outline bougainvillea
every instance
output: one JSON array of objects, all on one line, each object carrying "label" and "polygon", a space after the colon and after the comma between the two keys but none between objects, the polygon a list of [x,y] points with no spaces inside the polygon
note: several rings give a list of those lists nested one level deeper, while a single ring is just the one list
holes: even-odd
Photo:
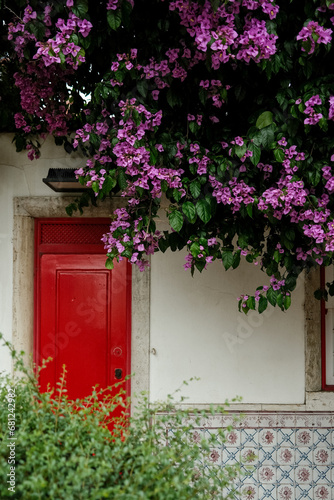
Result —
[{"label": "bougainvillea", "polygon": [[[215,259],[221,261],[225,269],[236,269],[242,259],[261,268],[269,277],[266,284],[239,297],[239,308],[245,312],[251,309],[265,310],[269,303],[287,310],[300,273],[318,266],[332,264],[334,247],[334,74],[332,68],[332,38],[334,19],[334,3],[327,0],[199,0],[153,1],[133,0],[69,0],[65,3],[16,0],[2,10],[7,41],[2,61],[4,82],[12,77],[18,97],[16,108],[8,107],[5,127],[9,129],[11,116],[15,121],[17,150],[26,148],[31,159],[39,156],[38,135],[53,134],[58,144],[63,143],[68,152],[79,148],[88,159],[76,173],[80,182],[91,189],[67,209],[69,214],[83,207],[89,198],[94,202],[116,194],[126,198],[126,205],[114,211],[109,233],[104,236],[108,267],[112,268],[115,259],[127,258],[143,270],[148,266],[148,256],[157,251],[188,249],[184,269],[204,271]],[[166,211],[170,230],[157,230],[156,221]],[[333,292],[333,283],[317,294],[319,298]]]}]

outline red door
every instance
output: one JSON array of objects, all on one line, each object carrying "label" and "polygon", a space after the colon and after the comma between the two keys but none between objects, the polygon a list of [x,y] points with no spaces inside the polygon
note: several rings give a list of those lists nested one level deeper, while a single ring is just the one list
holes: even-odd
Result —
[{"label": "red door", "polygon": [[[70,399],[82,398],[91,394],[93,385],[104,388],[122,380],[130,373],[130,303],[131,283],[130,264],[125,260],[116,264],[112,271],[105,268],[106,255],[100,240],[108,228],[106,221],[49,219],[36,221],[36,253],[35,314],[36,318],[35,353],[35,362],[40,365],[42,360],[51,356],[52,360],[40,374],[41,389],[46,391],[48,384],[55,388],[65,363],[67,371],[67,394]],[[128,381],[125,387],[129,396],[130,388]],[[92,223],[95,229],[92,234]]]}]

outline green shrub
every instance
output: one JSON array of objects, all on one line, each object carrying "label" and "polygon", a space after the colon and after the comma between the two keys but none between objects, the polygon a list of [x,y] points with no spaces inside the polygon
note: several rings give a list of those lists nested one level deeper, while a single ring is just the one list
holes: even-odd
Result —
[{"label": "green shrub", "polygon": [[[117,396],[112,397],[105,391],[93,391],[90,397],[73,403],[66,398],[65,370],[55,392],[40,393],[36,378],[23,367],[21,358],[9,345],[17,369],[25,374],[19,378],[14,379],[4,375],[0,379],[1,412],[0,417],[0,469],[1,473],[0,498],[71,500],[83,499],[98,500],[105,498],[124,500],[152,499],[156,500],[217,499],[231,498],[233,493],[227,493],[238,473],[238,468],[211,465],[209,458],[213,447],[221,446],[225,435],[219,434],[207,441],[195,442],[192,437],[200,419],[208,416],[206,412],[187,411],[175,408],[172,397],[168,398],[167,403],[150,407],[144,395],[135,417],[126,420],[127,406],[120,385]],[[113,428],[111,433],[106,424],[110,418],[110,412],[119,404],[123,405],[123,417],[116,421],[111,417]],[[222,412],[223,408],[213,408],[211,413]],[[15,404],[15,420],[12,412]]]}]

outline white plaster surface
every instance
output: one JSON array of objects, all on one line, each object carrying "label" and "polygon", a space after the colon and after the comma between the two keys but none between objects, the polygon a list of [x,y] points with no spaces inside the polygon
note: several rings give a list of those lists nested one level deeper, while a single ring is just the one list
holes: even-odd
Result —
[{"label": "white plaster surface", "polygon": [[[68,156],[62,146],[56,147],[52,138],[47,139],[41,150],[41,156],[39,160],[29,161],[26,152],[17,153],[15,147],[12,143],[13,134],[0,134],[0,166],[1,172],[0,195],[0,315],[0,331],[8,341],[12,341],[12,334],[13,324],[12,320],[13,280],[13,197],[18,196],[61,196],[53,191],[42,182],[42,178],[47,177],[48,168],[78,168],[85,161],[78,152]],[[0,345],[0,371],[4,370],[9,371],[11,367],[11,360],[6,349]]]},{"label": "white plaster surface", "polygon": [[151,282],[151,349],[155,349],[155,354],[151,354],[150,369],[151,400],[163,399],[193,376],[201,380],[192,382],[182,390],[188,404],[219,404],[236,396],[241,396],[243,403],[284,404],[303,404],[305,395],[304,324],[304,288],[302,282],[294,295],[291,308],[285,313],[271,307],[260,316],[255,311],[246,316],[238,311],[236,298],[242,293],[251,293],[259,284],[265,284],[266,275],[253,265],[246,263],[236,270],[225,271],[219,262],[212,263],[202,274],[196,273],[191,277],[190,271],[183,271],[184,253],[167,252],[163,254],[157,253],[152,257]]}]

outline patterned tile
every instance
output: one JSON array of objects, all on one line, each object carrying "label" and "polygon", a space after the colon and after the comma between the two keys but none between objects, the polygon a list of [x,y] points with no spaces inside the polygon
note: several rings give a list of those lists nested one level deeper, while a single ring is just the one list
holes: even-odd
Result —
[{"label": "patterned tile", "polygon": [[238,497],[242,500],[257,500],[259,499],[258,492],[258,486],[253,484],[244,484],[240,492],[240,497]]},{"label": "patterned tile", "polygon": [[295,464],[299,466],[305,465],[308,466],[312,465],[313,461],[313,452],[312,447],[308,447],[302,446],[304,447],[300,447],[296,448],[295,453]]},{"label": "patterned tile", "polygon": [[263,500],[267,499],[272,500],[276,500],[276,487],[273,485],[268,485],[260,484],[259,489],[259,499]]},{"label": "patterned tile", "polygon": [[240,463],[240,452],[239,448],[238,448],[227,447],[222,450],[222,458],[223,464],[227,464],[229,465],[233,464]]},{"label": "patterned tile", "polygon": [[[224,439],[211,446],[204,467],[215,467],[226,464],[241,464],[241,472],[238,482],[236,500],[334,500],[334,445],[333,436],[334,412],[253,412],[245,413],[236,423],[233,430],[229,429]],[[217,418],[212,419],[192,434],[191,441],[200,443],[203,436],[208,442],[211,436],[217,436]],[[220,416],[220,422],[225,429],[231,425],[234,417],[230,415]],[[216,428],[209,426],[215,422]]]},{"label": "patterned tile", "polygon": [[297,500],[313,500],[313,489],[311,485],[297,485],[295,491],[295,495]]},{"label": "patterned tile", "polygon": [[270,429],[264,429],[259,431],[259,444],[263,446],[264,447],[271,447],[276,445],[277,432],[274,431],[276,430]]},{"label": "patterned tile", "polygon": [[295,430],[290,428],[278,428],[277,431],[277,444],[280,446],[293,446],[295,443]]},{"label": "patterned tile", "polygon": [[288,466],[280,466],[282,467],[277,467],[277,483],[280,484],[289,484],[290,486],[294,486],[294,467]]},{"label": "patterned tile", "polygon": [[314,441],[315,446],[331,446],[331,433],[330,429],[314,429],[313,437]]},{"label": "patterned tile", "polygon": [[282,446],[278,448],[277,453],[277,463],[283,466],[290,465],[294,464],[295,460],[295,448],[291,447]]},{"label": "patterned tile", "polygon": [[254,465],[258,462],[259,458],[258,453],[259,450],[255,447],[243,446],[241,452],[241,460],[242,464],[247,465]]},{"label": "patterned tile", "polygon": [[276,453],[276,448],[268,447],[261,447],[263,448],[259,448],[258,459],[259,463],[262,465],[275,465],[277,464],[277,460],[276,456],[277,452]]},{"label": "patterned tile", "polygon": [[313,479],[314,483],[318,484],[320,483],[327,484],[331,483],[331,475],[332,467],[331,467],[318,466],[313,468]]},{"label": "patterned tile", "polygon": [[331,453],[332,451],[330,447],[323,446],[316,446],[313,450],[313,460],[314,464],[319,465],[329,465],[332,463],[331,458]]},{"label": "patterned tile", "polygon": [[241,430],[241,441],[243,446],[257,446],[258,444],[258,434],[259,434],[257,429],[251,429],[247,428]]},{"label": "patterned tile", "polygon": [[327,484],[318,484],[314,489],[314,497],[313,495],[314,500],[331,500],[333,499],[334,489],[332,485],[332,487]]},{"label": "patterned tile", "polygon": [[282,483],[277,489],[276,496],[277,500],[295,500],[295,491],[294,487],[290,484],[286,484]]},{"label": "patterned tile", "polygon": [[296,431],[296,445],[300,447],[307,446],[309,446],[313,444],[313,429],[309,429],[301,428]]},{"label": "patterned tile", "polygon": [[301,484],[311,484],[312,482],[312,468],[306,465],[303,465],[296,468],[295,469],[295,482]]}]

